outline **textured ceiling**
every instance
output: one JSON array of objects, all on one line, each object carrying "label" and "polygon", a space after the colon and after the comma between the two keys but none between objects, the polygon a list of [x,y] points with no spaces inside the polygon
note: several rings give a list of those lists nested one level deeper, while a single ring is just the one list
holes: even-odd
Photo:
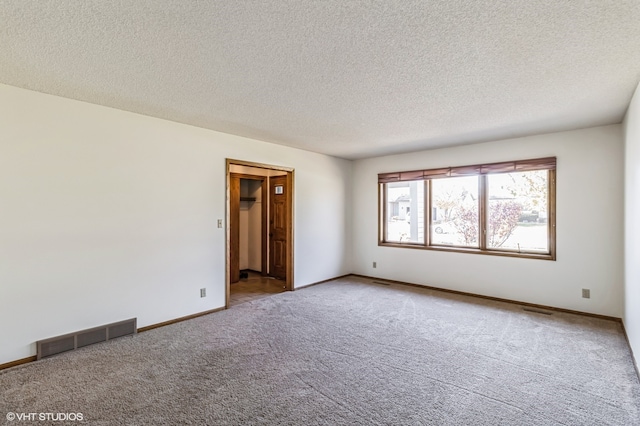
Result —
[{"label": "textured ceiling", "polygon": [[223,1],[119,0],[3,0],[0,4],[0,82],[24,88],[346,158],[358,158],[620,122],[640,77],[640,0],[398,0],[394,1],[306,0]]}]

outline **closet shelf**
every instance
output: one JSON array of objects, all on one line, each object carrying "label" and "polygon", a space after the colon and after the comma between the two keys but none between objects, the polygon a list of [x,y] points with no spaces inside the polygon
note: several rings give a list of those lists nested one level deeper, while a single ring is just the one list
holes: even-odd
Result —
[{"label": "closet shelf", "polygon": [[240,197],[240,201],[256,201],[256,197]]}]

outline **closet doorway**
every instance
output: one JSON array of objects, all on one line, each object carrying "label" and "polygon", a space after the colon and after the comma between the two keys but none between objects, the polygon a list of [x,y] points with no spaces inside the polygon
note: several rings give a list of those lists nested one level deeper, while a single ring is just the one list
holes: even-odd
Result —
[{"label": "closet doorway", "polygon": [[293,289],[293,199],[293,169],[229,159],[227,163],[227,251],[226,307],[276,293]]}]

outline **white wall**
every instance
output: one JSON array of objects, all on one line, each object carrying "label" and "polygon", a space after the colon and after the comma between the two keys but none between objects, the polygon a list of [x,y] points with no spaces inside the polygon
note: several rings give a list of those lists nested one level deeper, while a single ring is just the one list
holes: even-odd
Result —
[{"label": "white wall", "polygon": [[[225,229],[216,228],[217,219],[225,219],[225,157],[295,168],[294,217],[295,288],[350,272],[351,162],[344,160],[39,93],[0,84],[0,364],[34,355],[36,340],[136,316],[140,327],[224,306],[225,300]],[[199,298],[199,288],[207,288],[207,298]]]},{"label": "white wall", "polygon": [[261,182],[252,180],[242,179],[240,182],[241,186],[240,197],[253,197],[256,201],[240,201],[239,221],[240,227],[239,262],[240,270],[250,269],[254,271],[261,272],[262,266],[261,262],[262,242],[262,199]]},{"label": "white wall", "polygon": [[239,268],[241,271],[249,268],[249,248],[250,244],[249,239],[249,208],[247,202],[240,202],[239,217]]},{"label": "white wall", "polygon": [[[353,212],[353,261],[354,273],[514,300],[617,317],[621,317],[623,302],[622,286],[623,252],[623,141],[621,125],[614,125],[552,134],[354,161],[353,174],[354,195]],[[386,247],[377,246],[377,173],[535,158],[557,155],[557,261],[553,261]],[[581,299],[581,288],[591,288],[591,299]],[[373,261],[377,261],[377,269],[372,268]]]},{"label": "white wall", "polygon": [[640,85],[631,102],[623,123],[625,134],[625,281],[624,292],[625,306],[623,319],[632,350],[636,359],[636,364],[640,364],[640,313],[640,227],[638,223],[640,216]]},{"label": "white wall", "polygon": [[254,201],[246,202],[248,205],[248,254],[248,269],[255,271],[262,272],[262,203],[263,201],[262,196],[261,183],[258,181],[249,181],[249,187],[250,191],[248,196],[257,199]]}]

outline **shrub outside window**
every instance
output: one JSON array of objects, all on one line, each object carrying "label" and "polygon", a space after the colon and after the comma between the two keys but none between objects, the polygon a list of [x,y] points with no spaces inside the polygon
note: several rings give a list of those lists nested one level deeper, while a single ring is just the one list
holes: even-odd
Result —
[{"label": "shrub outside window", "polygon": [[379,245],[418,248],[546,259],[555,260],[555,181],[556,157],[459,167],[379,174],[380,216]]}]

